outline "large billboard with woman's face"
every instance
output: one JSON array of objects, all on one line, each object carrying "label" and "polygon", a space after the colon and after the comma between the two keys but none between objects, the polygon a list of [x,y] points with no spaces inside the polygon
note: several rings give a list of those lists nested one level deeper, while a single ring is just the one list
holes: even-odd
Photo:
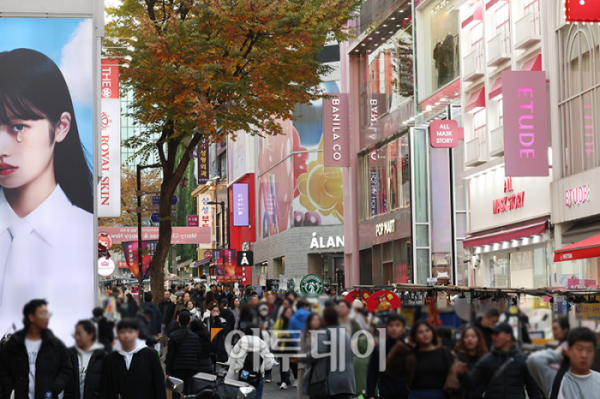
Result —
[{"label": "large billboard with woman's face", "polygon": [[90,317],[94,302],[94,206],[92,180],[94,78],[93,74],[94,46],[92,19],[4,19],[0,20],[0,336],[11,330],[13,323],[19,330],[23,325],[22,305],[34,298],[45,298],[54,316],[49,325],[57,336],[68,342],[77,320]]}]

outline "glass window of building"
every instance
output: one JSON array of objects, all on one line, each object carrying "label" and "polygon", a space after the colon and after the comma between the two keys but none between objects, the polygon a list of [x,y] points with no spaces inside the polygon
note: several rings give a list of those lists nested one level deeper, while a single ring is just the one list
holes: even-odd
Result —
[{"label": "glass window of building", "polygon": [[422,33],[424,37],[421,47],[418,51],[423,60],[429,60],[422,69],[424,73],[423,79],[419,80],[419,101],[423,100],[458,77],[460,73],[459,56],[459,46],[458,35],[459,31],[458,12],[453,11],[454,2],[447,0],[441,0],[433,2],[423,10],[421,19],[424,27]]},{"label": "glass window of building", "polygon": [[595,25],[582,25],[574,24],[565,26],[559,31],[562,81],[561,90],[561,100],[559,104],[563,142],[563,163],[565,176],[588,170],[600,165],[600,157],[597,153],[597,143],[600,138],[600,129],[596,121],[599,117],[598,104],[600,100],[600,64],[599,27]]},{"label": "glass window of building", "polygon": [[371,150],[359,158],[359,186],[368,188],[360,195],[359,214],[359,220],[366,220],[398,209],[410,207],[410,176],[409,143],[408,133],[398,137],[377,149]]},{"label": "glass window of building", "polygon": [[[377,46],[375,50],[368,54],[362,56],[361,69],[361,103],[363,108],[362,117],[362,126],[366,126],[370,120],[367,110],[371,109],[366,104],[371,100],[376,100],[379,107],[379,117],[392,110],[411,98],[414,94],[413,61],[412,19],[410,14],[402,14],[400,21],[395,17],[380,26],[376,34],[383,36],[381,45]],[[392,23],[396,26],[388,33],[384,32]]]}]

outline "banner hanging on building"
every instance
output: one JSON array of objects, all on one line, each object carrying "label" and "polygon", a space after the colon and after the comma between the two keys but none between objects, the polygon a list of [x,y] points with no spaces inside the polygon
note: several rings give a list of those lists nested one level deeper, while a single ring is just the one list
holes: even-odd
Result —
[{"label": "banner hanging on building", "polygon": [[565,0],[565,17],[567,22],[600,22],[600,1],[596,0]]},{"label": "banner hanging on building", "polygon": [[209,145],[208,140],[204,140],[198,145],[197,152],[198,176],[198,185],[202,185],[206,184],[209,180]]},{"label": "banner hanging on building", "polygon": [[[127,264],[127,265],[135,277],[138,278],[139,274],[138,240],[131,242],[122,242],[123,251]],[[142,269],[143,275],[145,278],[156,249],[158,241],[153,240],[151,241],[142,241]]]},{"label": "banner hanging on building", "polygon": [[233,220],[233,226],[237,227],[242,226],[249,226],[249,183],[234,183],[232,186],[232,198]]},{"label": "banner hanging on building", "polygon": [[348,95],[345,93],[337,93],[335,94],[328,94],[332,98],[323,99],[323,135],[324,167],[349,167],[349,146],[348,105]]},{"label": "banner hanging on building", "polygon": [[548,132],[546,82],[545,72],[541,71],[502,71],[503,95],[505,172],[505,177],[522,177],[549,176],[548,149]]},{"label": "banner hanging on building", "polygon": [[121,191],[120,168],[121,161],[120,152],[121,138],[120,123],[121,119],[119,89],[118,60],[108,59],[101,59],[101,66],[101,175],[98,187],[98,217],[121,217]]}]

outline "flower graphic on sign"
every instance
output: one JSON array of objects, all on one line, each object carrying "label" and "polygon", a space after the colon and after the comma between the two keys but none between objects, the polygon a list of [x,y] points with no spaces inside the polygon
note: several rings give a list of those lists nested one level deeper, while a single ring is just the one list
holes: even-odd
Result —
[{"label": "flower graphic on sign", "polygon": [[101,93],[103,98],[110,98],[112,94],[112,93],[111,89],[106,87],[107,88],[103,88]]},{"label": "flower graphic on sign", "polygon": [[[317,160],[309,163],[307,172],[300,175],[297,179],[297,187],[300,193],[300,202],[305,208],[311,212],[316,211],[324,216],[333,215],[342,223],[344,219],[343,214],[343,178],[342,169],[338,167],[325,167],[323,151],[318,153]],[[323,150],[323,142],[322,138],[318,148]]]},{"label": "flower graphic on sign", "polygon": [[109,126],[109,125],[112,121],[110,120],[108,115],[106,112],[102,112],[101,115],[101,128],[102,130],[106,130]]}]

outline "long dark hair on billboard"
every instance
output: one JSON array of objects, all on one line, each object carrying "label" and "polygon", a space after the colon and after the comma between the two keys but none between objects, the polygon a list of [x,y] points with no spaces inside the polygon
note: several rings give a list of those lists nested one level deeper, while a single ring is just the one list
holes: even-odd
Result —
[{"label": "long dark hair on billboard", "polygon": [[[67,111],[71,116],[71,127],[63,142],[57,142],[54,151],[54,172],[56,181],[74,205],[93,214],[93,191],[91,170],[86,160],[77,125],[72,100],[65,79],[57,65],[45,55],[37,51],[29,49],[16,49],[11,51],[0,53],[0,124],[10,125],[8,113],[12,114],[14,118],[26,120],[36,120],[47,119],[54,128],[59,124],[62,113]],[[50,130],[50,143],[54,142],[54,129]]]}]

